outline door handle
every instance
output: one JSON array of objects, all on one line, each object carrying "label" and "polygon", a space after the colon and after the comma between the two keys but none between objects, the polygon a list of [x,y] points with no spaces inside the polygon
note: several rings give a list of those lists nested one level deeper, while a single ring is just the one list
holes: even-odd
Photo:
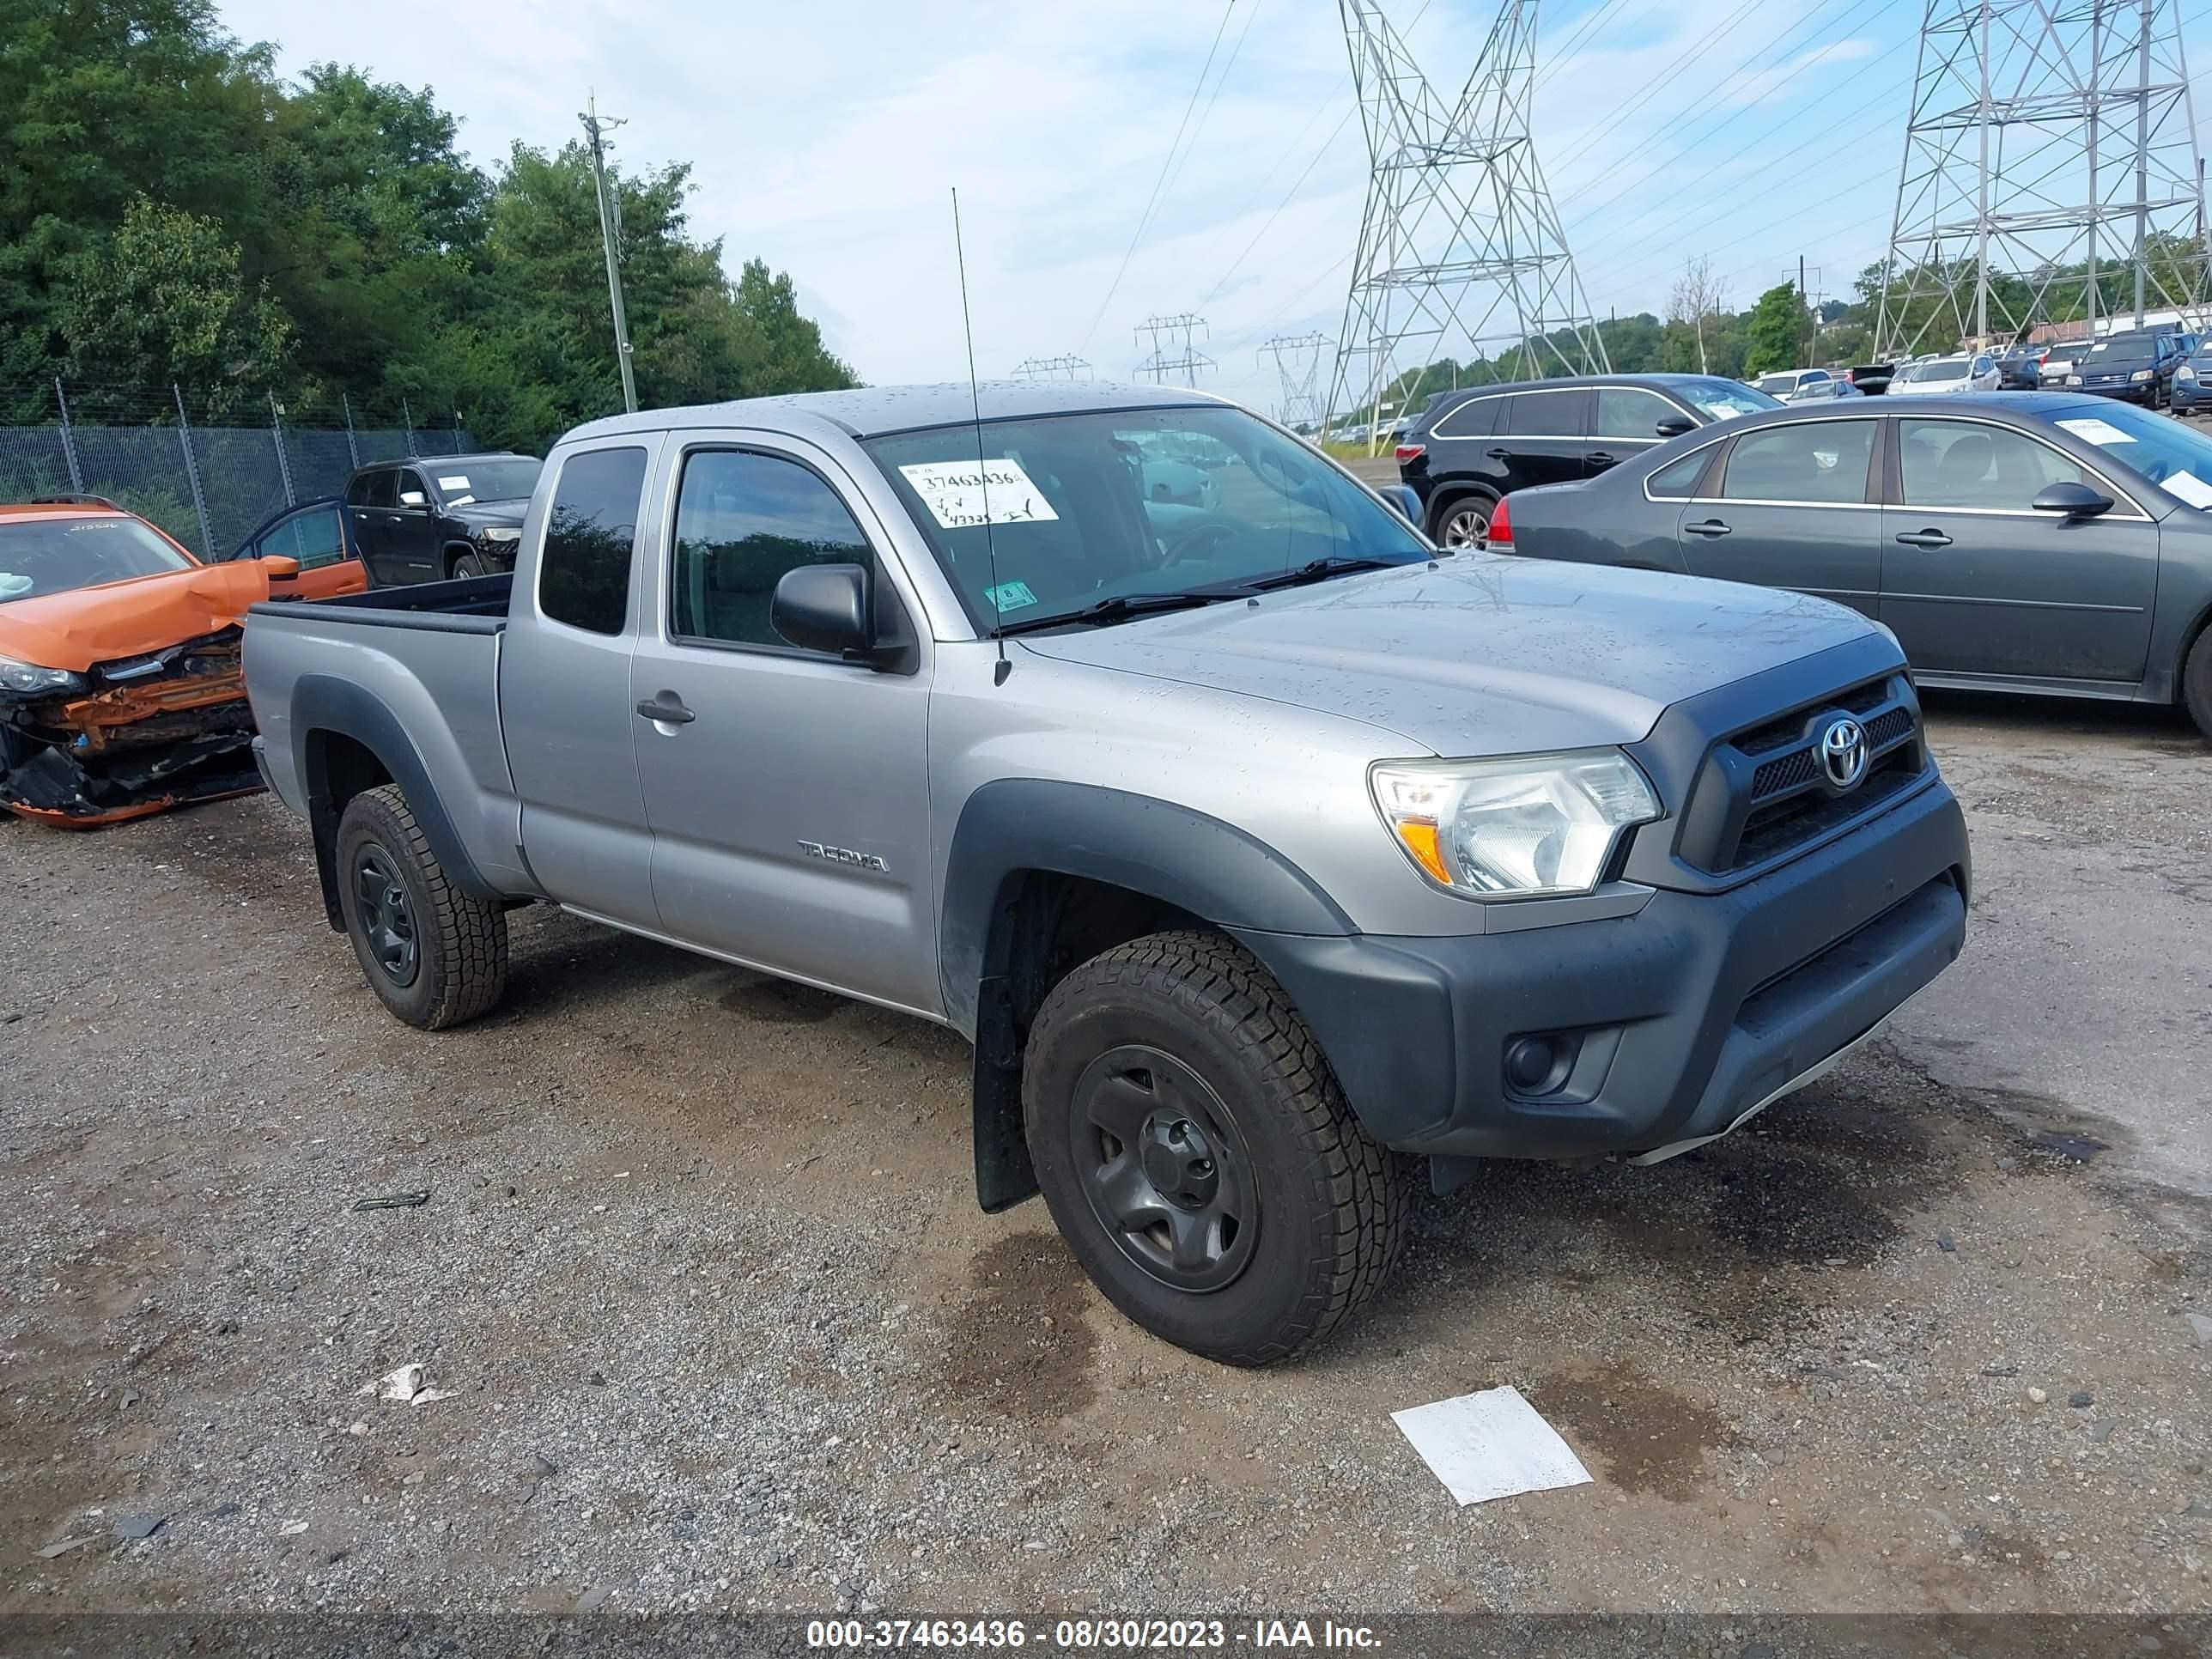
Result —
[{"label": "door handle", "polygon": [[1731,526],[1716,520],[1709,520],[1702,522],[1688,524],[1682,526],[1686,532],[1709,538],[1718,538],[1731,533]]},{"label": "door handle", "polygon": [[653,721],[677,724],[689,723],[696,719],[695,714],[680,702],[672,692],[663,691],[655,700],[641,701],[635,704],[635,711],[640,716]]},{"label": "door handle", "polygon": [[1510,458],[1510,452],[1504,447],[1492,447],[1485,452],[1486,458],[1494,459],[1504,460]]},{"label": "door handle", "polygon": [[1952,538],[1940,531],[1929,529],[1918,532],[1900,533],[1894,538],[1899,544],[1919,548],[1932,549],[1952,544]]},{"label": "door handle", "polygon": [[1617,458],[1609,452],[1595,452],[1585,455],[1586,465],[1608,467],[1615,464]]}]

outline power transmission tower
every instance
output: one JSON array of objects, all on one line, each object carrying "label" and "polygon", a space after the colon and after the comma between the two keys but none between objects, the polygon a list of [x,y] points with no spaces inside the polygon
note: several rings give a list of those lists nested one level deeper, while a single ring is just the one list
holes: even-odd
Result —
[{"label": "power transmission tower", "polygon": [[1443,346],[1467,344],[1477,358],[1512,355],[1515,372],[1532,376],[1601,371],[1609,367],[1529,136],[1538,0],[1504,0],[1482,52],[1455,102],[1447,105],[1429,83],[1375,0],[1339,0],[1370,158],[1370,177],[1328,408],[1333,416],[1360,407],[1379,423],[1383,397],[1395,378],[1433,362]]},{"label": "power transmission tower", "polygon": [[1031,358],[1024,361],[1012,370],[1013,378],[1024,380],[1086,380],[1094,378],[1091,365],[1079,356],[1067,355],[1051,358]]},{"label": "power transmission tower", "polygon": [[589,140],[608,281],[619,369],[626,411],[635,412],[639,408],[635,384],[631,347],[628,333],[619,269],[617,245],[619,228],[619,199],[611,199],[605,177],[604,158],[604,133],[625,123],[621,118],[597,117],[595,94],[587,99],[587,111],[579,115]]},{"label": "power transmission tower", "polygon": [[1261,345],[1259,356],[1273,359],[1281,380],[1281,399],[1277,416],[1283,424],[1298,429],[1318,432],[1326,416],[1321,388],[1322,367],[1327,355],[1334,352],[1335,343],[1324,334],[1315,332],[1301,336],[1270,337]]},{"label": "power transmission tower", "polygon": [[[1891,354],[2019,337],[2036,322],[2086,318],[2094,335],[2099,316],[2125,311],[2140,325],[2148,307],[2202,318],[2207,305],[2203,179],[2184,54],[2179,0],[1927,0],[1875,344]],[[2104,285],[2117,274],[2116,296]]]},{"label": "power transmission tower", "polygon": [[1164,385],[1176,376],[1185,386],[1194,386],[1197,372],[1216,368],[1214,361],[1194,349],[1194,337],[1203,337],[1206,326],[1206,319],[1188,313],[1174,315],[1151,317],[1134,331],[1140,337],[1150,335],[1153,349],[1135,370],[1136,374]]}]

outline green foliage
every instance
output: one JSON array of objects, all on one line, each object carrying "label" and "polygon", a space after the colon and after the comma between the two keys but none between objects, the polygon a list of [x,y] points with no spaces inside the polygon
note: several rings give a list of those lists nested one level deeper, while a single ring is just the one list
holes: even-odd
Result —
[{"label": "green foliage", "polygon": [[[0,381],[30,410],[23,388],[65,374],[95,417],[98,382],[150,392],[178,380],[210,419],[270,392],[303,403],[346,390],[358,405],[409,398],[418,409],[462,409],[486,442],[538,448],[568,426],[621,406],[595,195],[587,155],[574,143],[551,156],[521,146],[488,173],[459,153],[456,121],[425,91],[378,82],[355,68],[319,64],[295,86],[278,81],[267,48],[240,45],[220,29],[210,0],[0,0]],[[641,402],[661,405],[854,384],[799,307],[790,279],[752,261],[731,281],[718,243],[692,240],[686,223],[687,167],[609,180],[618,200],[622,270]]]},{"label": "green foliage", "polygon": [[1747,345],[1743,373],[1751,376],[1798,366],[1805,351],[1809,324],[1806,307],[1795,285],[1785,282],[1762,293],[1753,307],[1746,328]]}]

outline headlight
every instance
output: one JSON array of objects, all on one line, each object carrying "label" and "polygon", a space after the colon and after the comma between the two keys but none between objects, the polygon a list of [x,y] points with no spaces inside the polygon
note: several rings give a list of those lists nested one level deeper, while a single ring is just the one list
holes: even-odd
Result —
[{"label": "headlight", "polygon": [[2069,386],[2078,386],[2082,383],[2081,375],[2069,374],[2063,378],[2063,384]]},{"label": "headlight", "polygon": [[1379,811],[1413,865],[1433,884],[1462,896],[1474,899],[1511,899],[1585,893],[1596,887],[1622,830],[1661,816],[1659,801],[1638,768],[1617,749],[1489,760],[1387,762],[1370,769],[1370,785]]},{"label": "headlight", "polygon": [[2147,381],[2154,378],[2154,371],[2151,369],[2140,369],[2132,373],[2130,378],[2132,382],[2141,382]]},{"label": "headlight", "polygon": [[2198,378],[2194,366],[2185,363],[2176,369],[2176,379],[2181,380],[2194,381]]},{"label": "headlight", "polygon": [[480,532],[480,539],[488,544],[506,545],[518,542],[521,532],[518,527],[488,527]]},{"label": "headlight", "polygon": [[0,656],[0,687],[15,693],[29,695],[55,691],[73,691],[83,689],[83,681],[75,672],[46,667]]}]

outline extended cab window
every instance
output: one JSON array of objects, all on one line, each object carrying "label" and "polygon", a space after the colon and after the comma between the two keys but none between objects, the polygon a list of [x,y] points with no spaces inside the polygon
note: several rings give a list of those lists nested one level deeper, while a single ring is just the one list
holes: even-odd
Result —
[{"label": "extended cab window", "polygon": [[790,648],[770,622],[772,595],[781,577],[793,568],[814,563],[873,563],[872,550],[843,501],[821,477],[795,461],[757,453],[711,451],[693,454],[684,465],[678,496],[673,564],[672,629],[676,636],[734,644]]},{"label": "extended cab window", "polygon": [[1746,434],[1739,440],[1727,465],[1722,495],[1730,501],[1762,501],[1798,504],[1860,503],[1864,501],[1877,422],[1869,419],[1791,423]]},{"label": "extended cab window", "polygon": [[572,454],[563,464],[548,519],[539,580],[539,607],[549,618],[599,634],[620,635],[626,624],[629,579],[647,465],[647,453],[642,447],[619,447]]}]

